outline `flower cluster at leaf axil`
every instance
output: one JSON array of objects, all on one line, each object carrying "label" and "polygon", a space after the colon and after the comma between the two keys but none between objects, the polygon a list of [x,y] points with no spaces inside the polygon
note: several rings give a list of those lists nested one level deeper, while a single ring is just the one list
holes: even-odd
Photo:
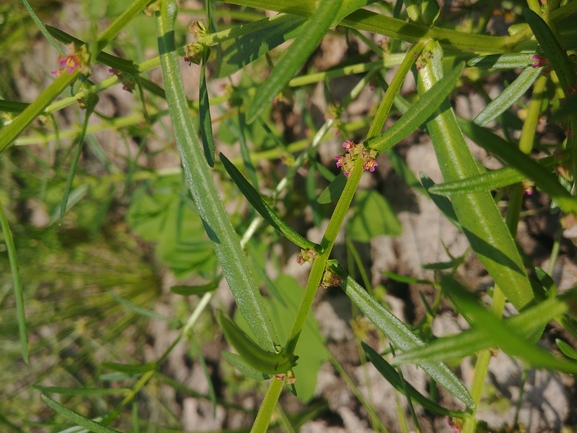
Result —
[{"label": "flower cluster at leaf axil", "polygon": [[336,166],[341,168],[345,176],[349,177],[353,169],[356,162],[359,158],[364,161],[363,170],[368,170],[373,173],[375,169],[378,165],[378,162],[376,161],[377,151],[373,149],[368,151],[362,144],[356,144],[351,140],[347,140],[342,145],[345,150],[345,154],[336,157]]},{"label": "flower cluster at leaf axil", "polygon": [[318,257],[318,253],[313,249],[305,250],[306,249],[301,249],[301,253],[300,254],[297,258],[297,263],[300,265],[305,264],[303,263],[311,262]]},{"label": "flower cluster at leaf axil", "polygon": [[58,77],[63,73],[66,72],[71,75],[76,70],[87,76],[90,72],[90,54],[86,45],[77,46],[74,42],[67,45],[68,51],[68,55],[64,56],[58,56],[58,61],[59,69],[50,72],[54,75]]},{"label": "flower cluster at leaf axil", "polygon": [[343,282],[343,279],[338,276],[327,269],[326,269],[323,275],[322,280],[319,286],[325,289],[328,289],[329,287],[338,286]]}]

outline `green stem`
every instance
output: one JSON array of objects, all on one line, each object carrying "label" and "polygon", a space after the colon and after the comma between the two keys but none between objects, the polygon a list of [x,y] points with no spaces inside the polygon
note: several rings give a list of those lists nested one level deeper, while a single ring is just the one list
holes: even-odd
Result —
[{"label": "green stem", "polygon": [[314,260],[307,284],[305,288],[305,293],[301,302],[286,345],[286,350],[290,353],[294,352],[301,332],[305,324],[307,315],[310,310],[317,290],[321,282],[325,270],[326,264],[348,210],[353,199],[357,188],[363,173],[363,160],[359,158],[356,162],[330,220],[322,241],[323,253]]},{"label": "green stem", "polygon": [[542,103],[545,92],[548,79],[546,76],[541,76],[536,81],[534,85],[532,97],[528,108],[525,120],[523,124],[519,146],[520,150],[525,154],[529,154],[533,148],[533,144],[541,110]]},{"label": "green stem", "polygon": [[268,389],[263,402],[260,408],[256,419],[250,431],[252,433],[266,433],[276,404],[281,393],[284,381],[276,378],[273,378]]},{"label": "green stem", "polygon": [[[484,350],[479,353],[475,367],[474,377],[473,378],[471,387],[469,392],[474,402],[476,407],[478,407],[485,380],[488,370],[488,365],[490,360],[491,354],[489,350]],[[474,433],[476,425],[476,408],[469,417],[465,418],[461,433]]]}]

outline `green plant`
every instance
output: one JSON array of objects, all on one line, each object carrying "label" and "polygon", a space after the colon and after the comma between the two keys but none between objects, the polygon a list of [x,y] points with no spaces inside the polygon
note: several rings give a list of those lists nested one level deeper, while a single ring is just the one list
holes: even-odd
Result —
[{"label": "green plant", "polygon": [[[450,17],[434,0],[393,4],[364,0],[281,1],[235,0],[225,7],[206,2],[206,20],[190,26],[196,41],[184,44],[185,31],[176,21],[180,12],[176,0],[136,1],[113,14],[114,22],[89,43],[44,24],[25,0],[26,9],[45,38],[68,44],[69,52],[60,54],[58,76],[30,105],[0,99],[0,109],[6,114],[0,136],[5,165],[22,161],[14,147],[72,137],[76,153],[67,156],[68,172],[32,154],[31,160],[56,174],[41,181],[41,199],[53,208],[51,223],[67,221],[64,217],[89,213],[87,228],[96,237],[112,202],[128,199],[127,222],[141,238],[156,243],[156,254],[179,279],[194,275],[202,284],[172,287],[174,294],[203,296],[192,313],[175,318],[155,314],[146,302],[113,295],[115,302],[140,316],[168,322],[180,332],[157,360],[142,364],[100,363],[101,367],[115,371],[115,379],[130,382],[119,404],[99,401],[99,417],[73,409],[45,395],[43,401],[65,419],[92,431],[111,432],[113,422],[126,429],[129,416],[135,432],[142,423],[134,398],[155,380],[169,381],[158,374],[160,366],[183,337],[198,345],[191,333],[223,276],[232,292],[240,317],[233,321],[217,310],[218,325],[238,354],[226,353],[225,358],[245,375],[258,381],[271,380],[251,430],[264,433],[277,411],[280,426],[289,432],[316,413],[309,411],[293,422],[277,405],[285,383],[295,393],[312,397],[310,387],[299,391],[299,375],[315,376],[326,353],[313,361],[302,343],[322,340],[310,313],[319,287],[339,286],[390,343],[392,349],[381,355],[363,341],[360,351],[401,394],[407,396],[415,430],[420,426],[412,402],[450,420],[455,429],[470,433],[477,429],[476,413],[494,347],[535,367],[576,374],[577,368],[570,345],[558,344],[568,360],[536,346],[548,322],[555,321],[575,339],[574,289],[560,295],[550,276],[559,253],[561,229],[552,247],[547,271],[535,267],[515,242],[524,193],[536,189],[551,199],[550,209],[567,228],[574,226],[577,203],[574,193],[577,153],[572,133],[577,130],[575,40],[570,30],[577,11],[577,1],[528,2],[507,36],[486,36],[491,1],[475,26],[472,21],[478,6]],[[428,196],[442,212],[462,232],[494,283],[491,309],[486,308],[456,278],[465,257],[452,257],[450,262],[428,265],[437,272],[434,281],[414,281],[389,272],[391,279],[430,284],[439,294],[418,327],[411,328],[388,311],[375,294],[353,241],[366,243],[378,235],[400,235],[401,226],[388,202],[376,192],[358,189],[364,172],[374,173],[380,155],[387,155],[395,169],[413,189]],[[183,169],[161,171],[138,166],[143,147],[120,170],[105,152],[98,153],[109,173],[97,177],[78,165],[85,141],[100,150],[90,134],[107,129],[145,136],[167,115],[176,143]],[[422,130],[430,137],[445,182],[437,185],[423,172],[420,184],[393,148],[416,130]],[[523,69],[517,77],[472,120],[455,116],[449,97],[464,88],[484,93],[481,83],[492,72]],[[327,34],[363,41],[370,50],[350,63],[319,72],[305,70],[307,60]],[[355,74],[361,79],[343,100],[328,108],[323,125],[317,128],[307,105],[307,84]],[[23,358],[28,363],[30,320],[25,317],[26,298],[18,269],[18,237],[11,234],[11,220],[0,210],[0,216],[13,282],[18,315],[10,324],[18,326]],[[300,249],[299,264],[312,263],[304,291],[286,274],[271,282],[260,261],[275,244],[285,251]],[[415,363],[427,373],[432,383],[441,385],[464,405],[463,411],[446,409],[405,382],[399,364]],[[297,103],[312,136],[287,145],[270,120],[272,103],[280,104]],[[137,91],[143,113],[118,119],[99,114],[99,93],[117,84]],[[435,340],[428,329],[443,297],[470,322],[473,330]],[[141,53],[115,41],[121,31],[133,27],[143,36],[155,21],[158,57],[138,63]],[[340,119],[349,104],[371,83],[379,89],[380,103],[357,123]],[[300,209],[309,206],[315,226],[328,217],[320,242],[312,242],[279,209]],[[227,77],[244,68],[261,71],[265,60],[271,73],[262,83],[244,72],[241,81],[226,87],[223,96],[210,96],[210,68],[216,77]],[[335,155],[336,167],[324,167],[316,158],[320,146],[335,130],[345,137],[343,155]],[[200,65],[198,103],[186,98],[179,58]],[[474,376],[469,390],[444,361],[477,354]],[[84,112],[77,130],[60,131],[54,113],[80,102]],[[501,160],[505,167],[491,172],[472,157],[465,135]],[[540,115],[551,112],[549,126],[564,137],[547,146],[536,139]],[[347,238],[349,264],[330,258],[342,230]],[[114,77],[95,84],[89,71],[98,62],[110,67]],[[388,431],[369,403],[355,390],[375,430]],[[255,162],[282,160],[288,164],[265,177]],[[416,94],[402,96],[399,90],[410,73],[416,78]],[[527,90],[533,89],[522,120],[510,109],[515,103],[525,104]],[[39,118],[53,119],[53,131],[47,134],[33,124]],[[292,186],[306,166],[305,198]],[[111,43],[126,49],[126,58],[103,51]],[[145,73],[160,66],[163,84],[154,83]],[[78,395],[106,394],[105,388],[84,387]],[[69,389],[40,387],[41,391],[67,395],[75,392]],[[385,46],[377,44],[366,32],[391,38]],[[240,142],[240,158],[226,157],[234,152],[226,143]],[[502,320],[507,300],[519,313]],[[497,201],[508,193],[506,217],[501,214]],[[98,209],[87,211],[81,201],[87,194]],[[384,69],[399,66],[389,84],[385,81]],[[221,111],[219,131],[213,131],[215,106]],[[221,15],[234,24],[217,32]],[[320,195],[315,185],[323,178],[330,183]],[[293,323],[289,329],[280,329],[277,316]],[[152,17],[144,24],[137,22],[145,8]],[[12,189],[6,187],[1,200],[7,207]],[[262,280],[271,296],[264,299],[258,287]],[[213,388],[205,398],[220,405]],[[294,42],[285,50],[274,49],[292,38]],[[266,18],[260,11],[273,9],[278,15]],[[384,123],[398,113],[402,115],[388,128]],[[23,134],[31,124],[39,130],[34,135]],[[241,202],[231,215],[224,206]],[[99,125],[88,125],[96,114],[103,120]],[[11,420],[0,420],[17,432],[19,428]],[[264,184],[273,192],[267,197],[260,193]],[[359,268],[363,284],[356,281],[355,266]],[[56,100],[70,86],[71,96]],[[125,184],[122,198],[115,185]],[[399,423],[406,431],[408,422],[401,417]],[[242,212],[245,198],[252,208]],[[208,377],[206,361],[198,356]],[[191,393],[170,381],[173,388]],[[496,131],[486,126],[495,120]],[[355,215],[346,223],[351,208]],[[124,409],[132,404],[132,415]]]}]

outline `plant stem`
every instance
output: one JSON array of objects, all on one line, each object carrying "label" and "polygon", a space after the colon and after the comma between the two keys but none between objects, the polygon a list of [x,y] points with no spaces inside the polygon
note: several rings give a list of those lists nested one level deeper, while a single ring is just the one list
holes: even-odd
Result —
[{"label": "plant stem", "polygon": [[273,412],[283,387],[283,380],[277,379],[276,377],[272,379],[262,404],[260,408],[256,419],[250,431],[252,433],[266,433]]}]

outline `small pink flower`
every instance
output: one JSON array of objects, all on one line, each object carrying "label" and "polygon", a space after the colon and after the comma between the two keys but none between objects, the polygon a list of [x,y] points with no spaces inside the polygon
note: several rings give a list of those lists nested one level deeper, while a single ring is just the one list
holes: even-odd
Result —
[{"label": "small pink flower", "polygon": [[549,63],[548,59],[542,56],[538,55],[534,55],[530,58],[533,60],[532,67],[533,68],[543,67]]},{"label": "small pink flower", "polygon": [[68,45],[68,55],[64,56],[60,55],[58,57],[58,62],[59,70],[51,71],[51,75],[60,76],[64,71],[71,75],[74,71],[78,70],[85,75],[90,74],[90,69],[89,65],[90,55],[85,45],[77,46],[73,43]]},{"label": "small pink flower", "polygon": [[342,162],[343,156],[336,156],[335,159],[337,160],[336,165],[337,168],[340,168],[342,166]]},{"label": "small pink flower", "polygon": [[345,148],[345,152],[349,152],[356,147],[353,141],[349,139],[342,143],[342,147]]},{"label": "small pink flower", "polygon": [[374,172],[376,167],[379,165],[377,161],[371,158],[369,160],[368,158],[363,167],[364,170],[369,170],[370,172]]}]

